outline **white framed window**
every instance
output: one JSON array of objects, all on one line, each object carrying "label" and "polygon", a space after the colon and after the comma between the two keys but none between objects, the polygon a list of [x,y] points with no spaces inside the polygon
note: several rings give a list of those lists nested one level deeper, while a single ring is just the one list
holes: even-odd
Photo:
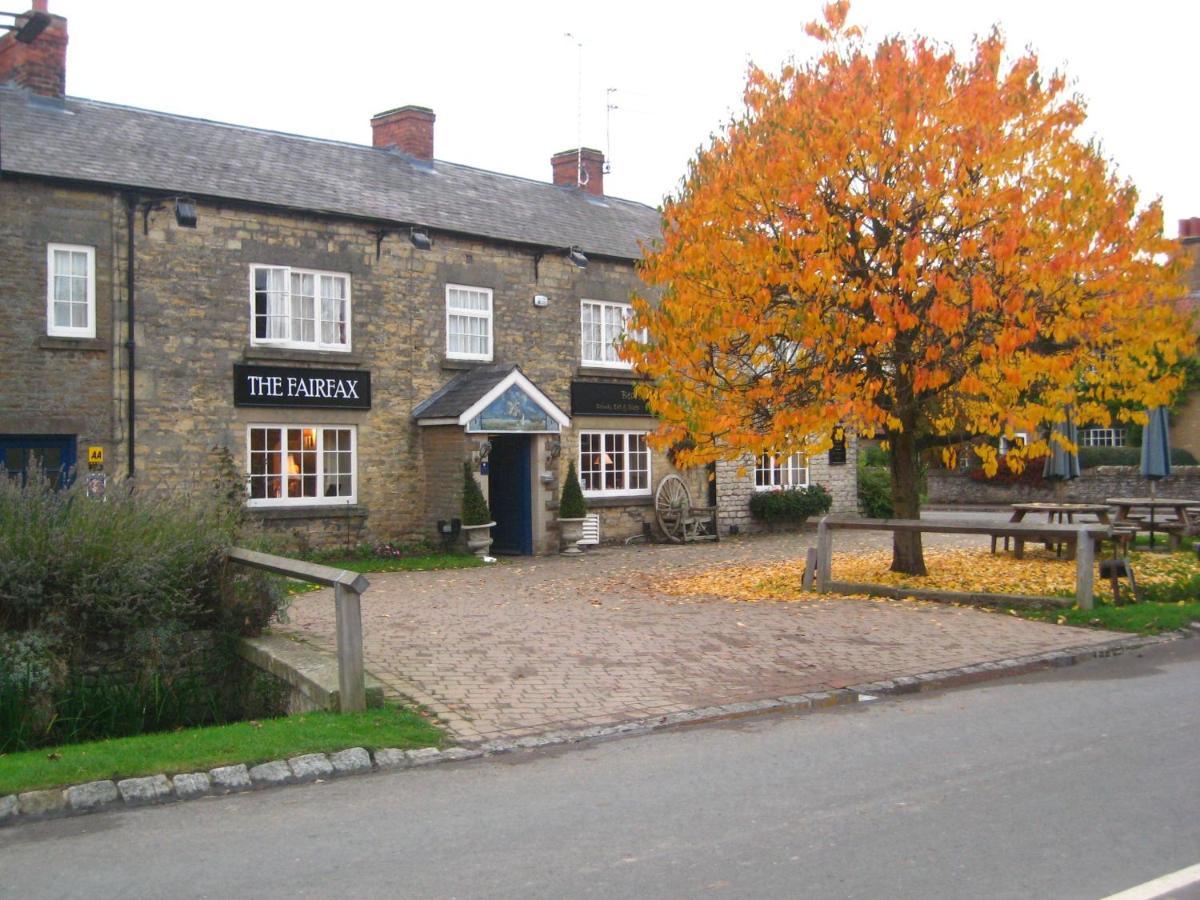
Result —
[{"label": "white framed window", "polygon": [[447,337],[446,354],[448,358],[491,361],[493,352],[492,327],[493,290],[486,288],[446,284],[446,331]]},{"label": "white framed window", "polygon": [[782,455],[771,453],[763,453],[757,457],[755,469],[755,491],[761,491],[808,487],[809,471],[807,457],[801,453]]},{"label": "white framed window", "polygon": [[1127,432],[1125,428],[1089,428],[1080,430],[1080,446],[1100,446],[1121,447],[1126,446],[1126,436]]},{"label": "white framed window", "polygon": [[1011,438],[1001,435],[999,442],[998,456],[1004,456],[1013,448],[1024,448],[1028,442],[1028,435],[1024,432],[1015,432]]},{"label": "white framed window", "polygon": [[94,338],[96,333],[95,312],[95,254],[94,247],[52,243],[47,245],[47,335],[52,336],[78,338]]},{"label": "white framed window", "polygon": [[631,363],[620,358],[617,351],[617,345],[626,334],[627,324],[632,315],[631,304],[589,300],[581,300],[581,358],[584,365],[625,369],[631,368]]},{"label": "white framed window", "polygon": [[356,428],[349,426],[249,425],[247,432],[248,505],[253,507],[351,504],[356,502]]},{"label": "white framed window", "polygon": [[253,264],[250,268],[251,340],[252,345],[268,345],[320,350],[347,351],[351,349],[351,311],[350,278],[348,274]]},{"label": "white framed window", "polygon": [[645,432],[591,431],[580,433],[579,458],[578,468],[582,490],[586,496],[626,496],[649,495],[651,482],[650,455]]}]

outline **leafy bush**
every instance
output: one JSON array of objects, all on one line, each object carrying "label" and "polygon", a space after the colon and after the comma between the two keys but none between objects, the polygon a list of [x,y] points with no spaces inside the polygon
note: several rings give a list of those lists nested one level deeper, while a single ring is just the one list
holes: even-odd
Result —
[{"label": "leafy bush", "polygon": [[804,523],[810,516],[826,513],[832,505],[832,497],[821,485],[815,485],[808,487],[755,493],[750,500],[750,513],[756,518],[769,523],[782,522]]},{"label": "leafy bush", "polygon": [[464,480],[462,506],[462,525],[467,526],[484,525],[490,523],[492,519],[487,503],[478,484],[475,480],[469,463],[465,461],[463,466]]},{"label": "leafy bush", "polygon": [[867,467],[876,468],[880,467],[885,468],[889,467],[890,463],[890,453],[874,443],[870,443],[862,445],[860,453],[861,464]]},{"label": "leafy bush", "polygon": [[[226,699],[234,636],[259,631],[280,607],[280,596],[268,576],[228,565],[227,554],[242,526],[244,498],[240,479],[227,455],[218,459],[217,480],[197,490],[171,493],[135,490],[130,484],[111,487],[103,500],[88,498],[82,481],[59,491],[34,471],[25,483],[0,477],[0,752],[71,734],[65,723],[90,717],[97,686],[112,680],[108,693],[122,692],[126,708],[158,707],[164,714],[121,718],[168,727],[192,721],[173,719],[169,708],[199,710],[202,719]],[[191,681],[188,700],[173,705],[165,699]],[[192,653],[184,645],[196,634],[203,634],[204,653]]]},{"label": "leafy bush", "polygon": [[559,518],[576,519],[585,517],[587,513],[587,507],[577,475],[574,462],[570,461],[567,474],[563,485],[558,513]]},{"label": "leafy bush", "polygon": [[1002,485],[1017,485],[1034,488],[1045,488],[1049,484],[1042,474],[1044,466],[1044,456],[1033,460],[1028,460],[1023,470],[1018,473],[1009,467],[1005,459],[1000,460],[997,472],[994,476],[989,477],[983,468],[972,468],[966,473],[971,480],[979,482]]},{"label": "leafy bush", "polygon": [[893,518],[894,508],[892,499],[890,470],[876,466],[860,466],[858,472],[858,497],[860,512],[867,518]]}]

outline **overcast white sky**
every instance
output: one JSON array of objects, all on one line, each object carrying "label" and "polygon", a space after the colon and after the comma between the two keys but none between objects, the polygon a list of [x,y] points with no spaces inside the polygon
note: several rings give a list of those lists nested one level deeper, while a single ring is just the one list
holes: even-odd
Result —
[{"label": "overcast white sky", "polygon": [[[582,143],[611,152],[612,171],[606,178],[606,193],[654,204],[674,190],[695,150],[738,106],[748,61],[773,70],[791,55],[803,60],[817,47],[802,26],[819,15],[821,0],[720,2],[516,2],[322,2],[267,0],[50,0],[50,10],[69,19],[67,90],[71,95],[368,145],[370,115],[407,103],[429,106],[436,112],[436,158],[549,181],[551,153],[577,146],[577,111],[582,108]],[[1195,110],[1200,3],[1195,0],[855,0],[850,20],[867,28],[868,39],[915,31],[967,49],[973,36],[999,23],[1015,51],[1032,45],[1047,69],[1063,69],[1089,104],[1085,134],[1097,134],[1122,174],[1132,178],[1144,198],[1163,196],[1167,235],[1176,235],[1178,218],[1200,214],[1200,117]],[[583,103],[577,104],[577,45],[568,32],[583,44]],[[606,103],[618,106],[606,127]]]}]

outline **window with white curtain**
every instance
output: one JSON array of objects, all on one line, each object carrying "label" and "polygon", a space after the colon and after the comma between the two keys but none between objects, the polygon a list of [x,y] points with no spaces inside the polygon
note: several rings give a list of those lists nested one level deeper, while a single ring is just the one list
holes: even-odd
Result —
[{"label": "window with white curtain", "polygon": [[350,351],[350,277],[344,274],[275,266],[254,265],[250,269],[251,308],[252,322],[251,343],[311,349],[342,351]]},{"label": "window with white curtain", "polygon": [[451,358],[490,361],[492,357],[492,309],[493,293],[491,289],[449,284],[446,287],[446,309],[447,357]]},{"label": "window with white curtain", "polygon": [[96,334],[94,247],[60,244],[47,244],[47,335],[57,337],[94,338]]},{"label": "window with white curtain", "polygon": [[620,358],[616,348],[625,335],[628,321],[632,315],[631,304],[586,300],[581,300],[581,350],[582,362],[586,365],[613,368],[631,368],[631,363]]},{"label": "window with white curtain", "polygon": [[247,431],[248,506],[319,505],[354,503],[356,498],[355,431],[354,427],[253,425]]},{"label": "window with white curtain", "polygon": [[784,455],[769,453],[763,453],[758,456],[755,469],[755,489],[760,491],[807,487],[809,470],[806,455],[799,453]]}]

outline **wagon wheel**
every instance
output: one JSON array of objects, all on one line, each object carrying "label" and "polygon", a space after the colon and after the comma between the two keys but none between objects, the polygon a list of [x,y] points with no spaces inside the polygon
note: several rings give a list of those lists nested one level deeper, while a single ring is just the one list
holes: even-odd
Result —
[{"label": "wagon wheel", "polygon": [[685,522],[691,507],[690,494],[684,481],[678,475],[668,475],[661,480],[655,495],[655,503],[656,517],[660,528],[670,541],[680,543],[685,541]]}]

